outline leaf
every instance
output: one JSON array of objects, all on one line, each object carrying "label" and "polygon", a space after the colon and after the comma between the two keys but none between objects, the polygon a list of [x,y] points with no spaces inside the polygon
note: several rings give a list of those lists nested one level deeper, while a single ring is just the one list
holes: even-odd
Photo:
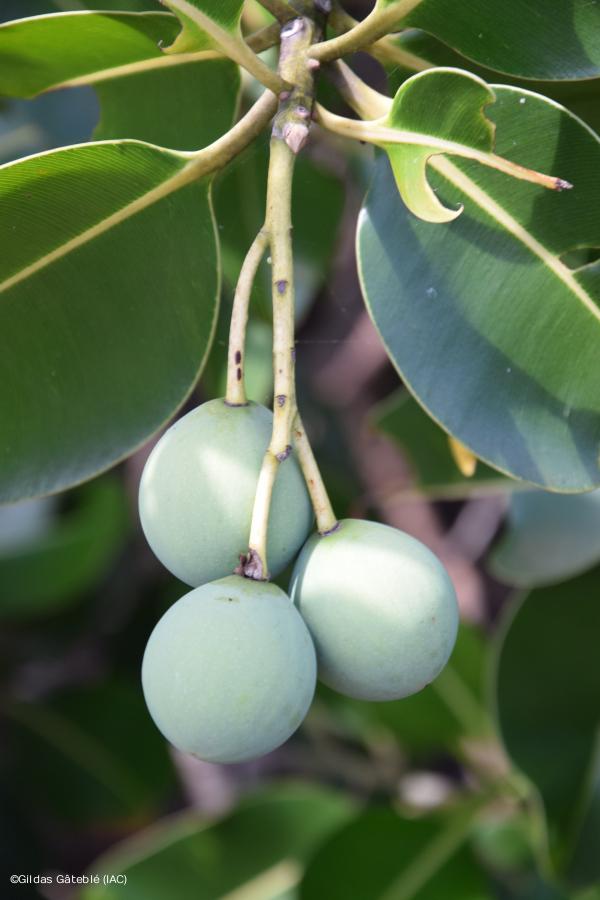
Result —
[{"label": "leaf", "polygon": [[[599,742],[600,716],[598,701],[600,690],[600,670],[596,663],[600,616],[599,594],[600,570],[596,569],[572,581],[533,591],[520,600],[510,612],[496,650],[494,686],[499,730],[507,751],[516,765],[529,777],[541,795],[548,821],[551,846],[555,861],[562,872],[567,871],[590,805],[592,787],[600,774]],[[597,852],[594,864],[594,878],[600,877]]]},{"label": "leaf", "polygon": [[371,808],[341,829],[317,851],[308,868],[301,886],[300,900],[348,900],[430,900],[491,900],[485,877],[464,844],[474,817],[472,809],[463,810],[446,821],[439,819],[404,820],[388,808]]},{"label": "leaf", "polygon": [[179,20],[167,13],[115,13],[73,12],[25,19],[0,26],[0,94],[15,97],[30,97],[61,87],[92,85],[96,90],[101,104],[101,118],[95,133],[97,139],[134,138],[176,148],[187,149],[204,147],[230,128],[236,107],[239,88],[239,69],[227,59],[218,59],[209,39],[205,34],[204,48],[192,54],[170,54],[161,49],[173,41],[180,30]]},{"label": "leaf", "polygon": [[381,122],[384,127],[396,129],[413,138],[423,136],[425,142],[394,145],[381,142],[388,154],[400,194],[408,208],[427,222],[450,222],[459,215],[463,208],[448,209],[437,198],[427,179],[427,163],[433,154],[453,145],[455,151],[467,155],[473,151],[483,154],[492,154],[494,142],[493,124],[483,115],[483,107],[495,101],[493,92],[481,79],[459,70],[434,69],[412,76],[397,91],[388,116]]},{"label": "leaf", "polygon": [[511,498],[506,531],[489,558],[489,567],[493,575],[500,580],[519,587],[536,587],[563,581],[585,571],[600,562],[600,491],[567,497],[536,491],[514,494]]},{"label": "leaf", "polygon": [[[467,478],[462,474],[451,455],[446,434],[423,410],[406,390],[400,388],[370,411],[373,425],[400,446],[408,457],[414,473],[415,485],[405,488],[407,495],[414,488],[421,494],[438,499],[459,499],[463,497],[511,490],[514,485],[493,469],[479,463],[473,475]],[[400,485],[397,492],[401,495],[404,491]]]},{"label": "leaf", "polygon": [[139,685],[112,680],[87,687],[69,688],[45,701],[12,704],[6,711],[11,720],[12,771],[16,773],[24,796],[40,811],[49,812],[60,819],[94,824],[134,817],[139,820],[155,813],[174,786],[174,774],[166,746],[147,714]]},{"label": "leaf", "polygon": [[174,149],[191,150],[207,146],[231,128],[238,100],[240,84],[239,68],[228,60],[221,59],[190,63],[170,68],[160,69],[98,83],[95,87],[101,105],[101,116],[93,139],[134,138]]},{"label": "leaf", "polygon": [[[431,33],[465,56],[491,69],[527,78],[550,79],[576,79],[591,78],[600,74],[600,8],[587,0],[560,0],[547,9],[536,0],[514,0],[500,5],[493,0],[472,0],[467,4],[457,4],[449,16],[446,0],[420,0],[402,21],[402,27],[417,27]],[[401,12],[406,3],[398,0],[378,0],[377,6],[382,9],[396,6]]]},{"label": "leaf", "polygon": [[[90,867],[93,872],[124,873],[127,877],[127,897],[149,900],[162,900],[166,896],[175,900],[215,900],[231,896],[277,900],[298,883],[305,862],[319,844],[348,818],[353,806],[347,798],[330,790],[304,785],[289,784],[265,789],[246,799],[233,812],[214,824],[202,822],[197,815],[186,814],[168,819],[111,850]],[[81,893],[81,900],[112,900],[123,896],[123,887],[117,884],[112,886],[88,886]]]},{"label": "leaf", "polygon": [[[414,29],[410,29],[392,37],[377,49],[378,58],[385,66],[392,96],[403,81],[417,71],[436,66],[451,67],[468,70],[488,83],[495,82],[497,77],[493,70],[468,60],[427,33]],[[506,75],[502,78],[504,83],[542,94],[559,102],[581,118],[595,130],[600,132],[600,116],[598,98],[600,87],[599,77],[577,81],[559,81],[533,80]],[[558,55],[557,60],[562,62],[562,57]]]},{"label": "leaf", "polygon": [[600,484],[598,457],[600,442],[600,314],[597,303],[600,287],[596,265],[571,270],[560,257],[573,247],[600,246],[600,223],[595,212],[600,202],[600,186],[593,172],[600,161],[600,141],[582,122],[552,102],[523,90],[495,85],[496,101],[487,113],[497,124],[497,152],[540,171],[557,171],[576,185],[574,190],[561,195],[511,180],[466,160],[430,160],[430,167],[438,171],[430,180],[446,204],[464,203],[464,213],[449,225],[433,226],[410,217],[395,193],[387,161],[378,161],[375,179],[359,219],[358,236],[359,273],[367,306],[402,380],[430,415],[481,459],[505,473],[549,489],[570,492],[588,490]]},{"label": "leaf", "polygon": [[165,0],[165,4],[173,10],[183,24],[183,29],[176,42],[169,48],[170,52],[179,53],[206,47],[207,32],[213,36],[213,45],[217,46],[220,31],[241,37],[240,21],[244,0]]},{"label": "leaf", "polygon": [[0,167],[0,237],[4,250],[0,264],[0,329],[5,347],[0,364],[0,407],[3,421],[0,496],[4,502],[63,489],[106,469],[140,445],[171,416],[186,397],[199,374],[211,340],[216,313],[219,282],[217,252],[207,176],[192,183],[199,160],[135,141],[80,145]]},{"label": "leaf", "polygon": [[253,51],[243,38],[240,25],[242,9],[244,0],[164,0],[165,5],[175,13],[183,25],[182,30],[173,44],[166,48],[168,53],[182,54],[205,49],[207,35],[214,46],[247,70],[260,82],[278,95],[285,85],[280,76],[261,60]]},{"label": "leaf", "polygon": [[181,25],[175,17],[167,13],[101,13],[82,11],[52,14],[23,19],[0,25],[0,95],[25,98],[34,96],[46,90],[75,85],[92,84],[114,77],[125,77],[124,66],[132,72],[180,64],[167,57],[160,46],[175,40]]},{"label": "leaf", "polygon": [[[129,528],[129,519],[126,501],[118,479],[108,476],[83,487],[72,500],[75,506],[51,523],[46,523],[46,532],[14,547],[0,548],[0,617],[21,619],[36,615],[46,615],[67,606],[102,577],[113,563],[117,553],[122,547]],[[0,509],[0,516],[18,512],[18,508],[4,507]]]}]

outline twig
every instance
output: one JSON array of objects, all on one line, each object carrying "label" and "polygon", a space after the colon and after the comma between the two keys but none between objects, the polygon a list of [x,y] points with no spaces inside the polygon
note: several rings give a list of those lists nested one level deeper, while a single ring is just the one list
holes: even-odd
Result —
[{"label": "twig", "polygon": [[317,528],[320,534],[326,535],[336,530],[339,524],[331,503],[318,466],[299,413],[297,412],[294,422],[293,435],[298,458],[311,499],[317,522]]},{"label": "twig", "polygon": [[384,8],[376,7],[365,19],[343,34],[321,43],[311,48],[310,56],[323,62],[330,61],[368,47],[380,38],[388,33],[423,0],[399,0]]},{"label": "twig", "polygon": [[233,303],[230,327],[228,351],[226,402],[229,406],[243,406],[247,404],[245,385],[245,343],[251,293],[259,265],[269,244],[268,232],[264,226],[256,236],[243,262],[236,287]]}]

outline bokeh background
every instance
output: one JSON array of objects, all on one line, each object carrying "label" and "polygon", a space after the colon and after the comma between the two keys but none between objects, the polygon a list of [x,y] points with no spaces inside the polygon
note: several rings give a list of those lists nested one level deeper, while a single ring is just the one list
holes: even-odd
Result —
[{"label": "bokeh background", "polygon": [[[525,489],[482,465],[466,478],[446,437],[404,390],[363,307],[356,272],[353,228],[371,173],[372,151],[317,135],[298,162],[294,202],[298,321],[298,390],[305,422],[339,516],[371,517],[416,535],[442,558],[456,586],[463,618],[457,648],[446,671],[418,696],[397,703],[369,704],[347,700],[320,687],[305,725],[283,748],[253,763],[224,767],[187,758],[168,747],[146,713],[140,687],[140,665],[146,639],[162,612],[188,589],[163,570],[144,542],[136,512],[137,486],[151,443],[114,470],[73,491],[0,509],[0,636],[2,741],[0,756],[0,896],[53,900],[118,898],[125,900],[409,900],[559,900],[600,898],[600,661],[600,571],[600,495],[563,497]],[[201,380],[182,412],[224,391],[228,311],[240,260],[262,220],[267,155],[264,139],[251,147],[215,184],[215,203],[223,249],[224,295],[216,342]],[[90,139],[100,111],[92,88],[81,88],[26,101],[2,101],[0,108],[0,161]],[[250,397],[271,402],[269,274],[265,264],[254,291],[247,361]],[[0,20],[80,8],[158,9],[153,2],[69,3],[0,0]],[[128,885],[9,884],[9,874],[54,875],[58,873],[127,873]],[[589,83],[544,88],[596,126],[598,87]],[[355,66],[374,86],[385,88],[386,73],[368,57],[357,56]],[[359,18],[370,4],[352,3],[348,8]],[[252,8],[246,26],[259,24],[259,8]],[[327,103],[342,108],[329,89]],[[394,84],[406,73],[391,72]]]}]

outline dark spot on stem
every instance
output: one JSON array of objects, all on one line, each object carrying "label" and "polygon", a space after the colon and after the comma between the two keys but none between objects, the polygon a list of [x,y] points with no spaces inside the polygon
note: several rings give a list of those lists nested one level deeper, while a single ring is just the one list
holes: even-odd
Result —
[{"label": "dark spot on stem", "polygon": [[286,395],[282,394],[276,396],[276,400],[277,404],[279,407],[283,407],[285,405],[286,399]]},{"label": "dark spot on stem", "polygon": [[241,352],[238,349],[235,354],[235,363],[238,364],[241,362],[242,356]]},{"label": "dark spot on stem", "polygon": [[242,369],[238,367],[236,372],[236,376],[238,381],[241,381],[242,377]]},{"label": "dark spot on stem", "polygon": [[280,295],[284,294],[286,290],[288,284],[287,280],[281,279],[283,280],[278,280],[276,283],[277,290]]},{"label": "dark spot on stem", "polygon": [[285,461],[290,455],[292,451],[291,445],[287,445],[285,449],[281,452],[276,455],[277,461],[281,462]]}]

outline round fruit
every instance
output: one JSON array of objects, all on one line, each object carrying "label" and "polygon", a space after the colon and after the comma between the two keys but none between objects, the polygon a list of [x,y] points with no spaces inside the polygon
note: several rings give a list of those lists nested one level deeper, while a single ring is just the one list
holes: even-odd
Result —
[{"label": "round fruit", "polygon": [[228,763],[245,761],[270,752],[288,739],[304,719],[313,697],[316,679],[315,652],[308,630],[288,596],[273,584],[253,581],[237,576],[231,576],[191,591],[172,606],[154,628],[147,645],[142,666],[142,683],[147,706],[158,728],[173,745],[206,761]]},{"label": "round fruit", "polygon": [[[253,505],[259,471],[271,435],[272,413],[264,407],[253,403],[240,407],[231,407],[218,399],[203,404],[176,422],[160,439],[147,460],[140,483],[139,509],[142,528],[155,555],[178,578],[194,587],[231,574],[247,549]],[[271,574],[276,575],[293,559],[308,535],[312,521],[312,510],[303,479],[295,459],[291,456],[280,467],[273,494],[268,536],[268,563]]]},{"label": "round fruit", "polygon": [[336,531],[326,536],[313,535],[304,546],[293,571],[290,594],[311,632],[317,653],[320,680],[336,690],[353,698],[381,701],[403,698],[420,690],[436,677],[447,662],[455,642],[458,625],[458,608],[452,583],[438,558],[418,540],[389,526],[362,520],[343,520]]}]

